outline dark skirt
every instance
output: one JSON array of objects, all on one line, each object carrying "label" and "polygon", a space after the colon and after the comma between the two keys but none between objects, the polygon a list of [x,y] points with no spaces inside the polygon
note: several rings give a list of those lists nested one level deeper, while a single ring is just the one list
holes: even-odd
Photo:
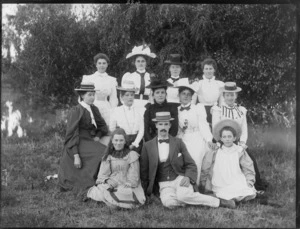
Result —
[{"label": "dark skirt", "polygon": [[103,157],[106,146],[102,144],[91,139],[80,138],[79,147],[79,155],[83,166],[79,169],[74,166],[74,157],[72,153],[65,147],[64,148],[62,157],[60,162],[60,166],[58,176],[58,185],[65,190],[70,190],[79,191],[84,190],[95,185],[96,180],[102,157]]}]

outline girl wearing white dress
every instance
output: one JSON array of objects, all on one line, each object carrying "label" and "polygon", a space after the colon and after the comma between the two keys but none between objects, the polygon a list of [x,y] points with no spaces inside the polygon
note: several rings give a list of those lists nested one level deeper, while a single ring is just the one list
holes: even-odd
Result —
[{"label": "girl wearing white dress", "polygon": [[253,162],[243,147],[235,144],[234,141],[240,137],[241,129],[238,123],[232,120],[222,120],[214,126],[213,133],[215,139],[221,141],[222,143],[221,147],[213,152],[210,152],[205,155],[203,162],[201,174],[201,190],[207,193],[211,191],[219,198],[230,200],[232,199],[238,202],[242,200],[244,201],[254,199],[256,196],[256,191],[254,187],[255,179],[255,174]]},{"label": "girl wearing white dress", "polygon": [[139,46],[135,46],[132,50],[132,52],[127,55],[126,59],[131,58],[129,59],[133,59],[133,63],[136,69],[136,71],[132,72],[133,73],[127,72],[123,75],[121,85],[122,85],[125,80],[133,81],[135,85],[136,90],[135,95],[135,107],[141,111],[142,112],[146,111],[145,110],[145,105],[150,102],[151,102],[151,91],[149,88],[145,88],[150,84],[150,75],[147,71],[146,69],[147,63],[149,60],[149,58],[155,58],[157,54],[151,53],[150,48],[146,45],[143,45]]},{"label": "girl wearing white dress", "polygon": [[[174,86],[167,89],[167,102],[178,103],[179,106],[181,104],[180,103],[178,95],[178,90],[176,87],[181,84],[190,84],[188,78],[186,77],[181,77],[181,74],[183,67],[187,64],[182,55],[178,54],[169,54],[169,59],[163,62],[169,66],[170,77],[166,80]],[[195,93],[193,96],[192,103],[195,104],[197,96]],[[191,83],[191,87],[196,87],[196,82],[192,84]]]},{"label": "girl wearing white dress", "polygon": [[180,85],[179,88],[179,97],[181,104],[178,108],[179,129],[177,137],[181,138],[185,144],[191,156],[194,160],[197,166],[198,174],[196,182],[199,186],[200,175],[203,157],[208,149],[213,146],[212,140],[213,138],[208,124],[206,120],[206,113],[204,108],[202,104],[196,104],[198,105],[191,104],[192,97],[195,91],[193,89],[190,85]]},{"label": "girl wearing white dress", "polygon": [[124,129],[128,138],[129,149],[141,153],[142,144],[142,140],[144,135],[144,122],[142,114],[140,114],[139,110],[135,108],[135,104],[134,98],[135,90],[134,81],[123,81],[122,87],[116,87],[120,92],[121,100],[123,105],[115,108],[111,116],[109,128],[112,133],[117,127],[119,127]]},{"label": "girl wearing white dress", "polygon": [[107,125],[109,125],[111,112],[113,108],[117,106],[118,102],[116,89],[117,83],[116,78],[108,75],[106,71],[110,61],[108,57],[102,53],[98,53],[94,58],[94,62],[96,66],[97,70],[94,74],[88,75],[83,75],[82,81],[93,82],[97,91],[95,96],[95,100],[94,104],[99,110]]}]

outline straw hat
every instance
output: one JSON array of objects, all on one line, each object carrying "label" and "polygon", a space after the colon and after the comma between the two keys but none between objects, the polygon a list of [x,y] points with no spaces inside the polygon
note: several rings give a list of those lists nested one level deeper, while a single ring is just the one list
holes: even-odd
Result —
[{"label": "straw hat", "polygon": [[225,82],[224,87],[223,86],[220,90],[223,92],[240,92],[242,89],[239,87],[237,87],[235,82]]},{"label": "straw hat", "polygon": [[187,64],[186,60],[185,62],[182,55],[178,54],[170,54],[169,57],[169,59],[164,62],[165,64],[176,65],[182,65]]},{"label": "straw hat", "polygon": [[182,82],[178,81],[179,84],[176,86],[173,87],[176,88],[183,88],[181,87],[186,88],[187,88],[191,90],[195,93],[196,91],[194,87],[190,84],[185,83],[187,82]]},{"label": "straw hat", "polygon": [[137,88],[136,90],[135,85],[133,81],[125,80],[123,81],[121,86],[117,86],[117,90],[127,91],[132,92],[136,92]]},{"label": "straw hat", "polygon": [[126,56],[126,60],[127,59],[134,56],[141,55],[146,56],[151,58],[155,58],[157,54],[151,53],[151,51],[148,45],[144,44],[145,45],[138,46],[134,46],[134,47],[131,52],[132,53],[130,53]]},{"label": "straw hat", "polygon": [[77,91],[99,91],[95,89],[94,83],[90,82],[81,82],[80,87],[75,88],[74,90]]},{"label": "straw hat", "polygon": [[239,139],[241,135],[242,130],[241,129],[240,125],[235,121],[231,119],[224,119],[215,124],[215,126],[213,128],[213,136],[216,141],[219,141],[220,139],[220,132],[223,127],[228,126],[232,127],[236,132],[236,138]]},{"label": "straw hat", "polygon": [[155,118],[151,120],[155,122],[164,121],[170,121],[175,119],[173,117],[172,119],[170,112],[156,112],[156,118]]}]

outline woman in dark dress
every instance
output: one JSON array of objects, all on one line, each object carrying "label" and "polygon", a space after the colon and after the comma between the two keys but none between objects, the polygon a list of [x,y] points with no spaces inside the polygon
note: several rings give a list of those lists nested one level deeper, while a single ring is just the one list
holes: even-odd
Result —
[{"label": "woman in dark dress", "polygon": [[75,89],[78,93],[80,97],[80,103],[72,109],[69,114],[63,153],[60,163],[60,166],[58,176],[58,184],[60,188],[60,191],[69,191],[67,190],[81,191],[93,186],[95,183],[101,160],[107,147],[100,142],[100,138],[108,133],[108,128],[97,107],[93,104],[95,97],[95,88],[93,83],[87,83],[81,83],[80,88]]},{"label": "woman in dark dress", "polygon": [[151,83],[146,87],[151,88],[153,96],[154,103],[152,104],[149,103],[145,106],[146,110],[144,114],[144,141],[148,141],[152,139],[157,135],[156,130],[155,122],[151,121],[156,117],[156,112],[163,112],[167,111],[171,113],[171,116],[175,119],[171,121],[171,127],[169,131],[169,134],[175,137],[178,131],[178,108],[177,110],[178,104],[176,103],[171,103],[167,102],[166,98],[167,94],[166,92],[168,87],[173,85],[165,80],[162,80],[157,77],[153,75],[151,78]]}]

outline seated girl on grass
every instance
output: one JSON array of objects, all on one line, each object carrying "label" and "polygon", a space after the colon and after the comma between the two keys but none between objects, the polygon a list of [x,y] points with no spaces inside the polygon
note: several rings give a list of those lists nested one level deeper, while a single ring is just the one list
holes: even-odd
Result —
[{"label": "seated girl on grass", "polygon": [[250,200],[256,198],[256,189],[254,188],[255,178],[255,174],[253,162],[243,147],[235,144],[234,141],[241,136],[241,129],[239,125],[236,121],[227,119],[228,120],[223,120],[216,124],[213,129],[213,135],[216,140],[221,142],[221,146],[215,151],[206,153],[206,154],[203,160],[202,168],[200,178],[200,189],[205,193],[213,192],[216,197],[222,198],[228,200],[232,199],[237,202]]}]

